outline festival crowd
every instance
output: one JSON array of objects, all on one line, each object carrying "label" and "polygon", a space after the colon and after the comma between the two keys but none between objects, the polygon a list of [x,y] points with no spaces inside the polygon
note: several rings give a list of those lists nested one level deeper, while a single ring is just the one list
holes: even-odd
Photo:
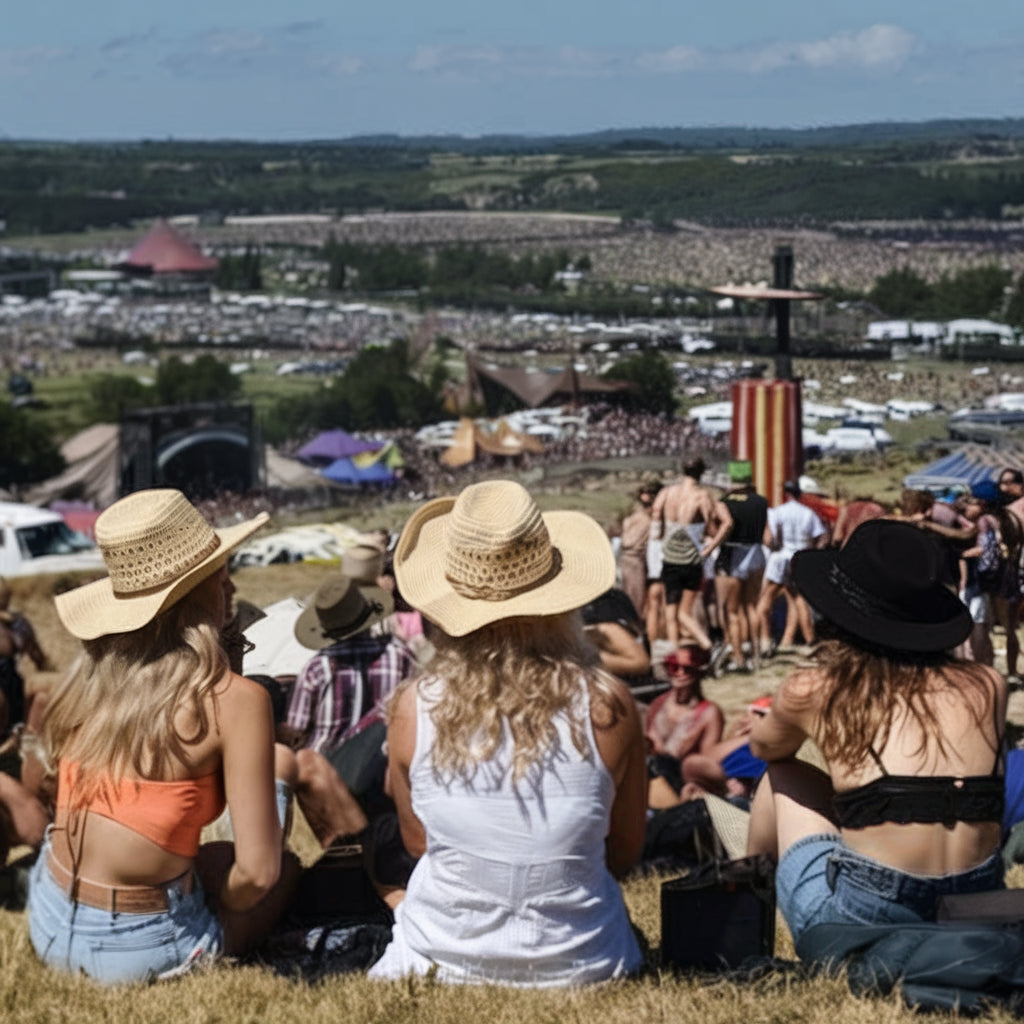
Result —
[{"label": "festival crowd", "polygon": [[[102,512],[94,529],[108,575],[55,597],[60,622],[81,643],[80,655],[51,690],[25,695],[18,659],[47,664],[46,645],[0,587],[0,689],[6,760],[0,763],[0,841],[34,848],[26,907],[33,949],[46,964],[109,984],[172,977],[222,957],[261,955],[314,909],[377,931],[358,967],[380,980],[429,973],[441,981],[566,987],[637,974],[645,963],[617,881],[636,869],[676,863],[664,837],[699,809],[742,830],[739,851],[773,863],[778,904],[801,956],[811,954],[825,929],[933,923],[950,898],[999,890],[1024,804],[1024,774],[1006,737],[1007,692],[1019,685],[1024,476],[1012,468],[947,500],[908,489],[894,509],[863,496],[837,507],[806,477],[786,482],[777,506],[756,492],[749,462],[729,462],[727,488],[706,486],[704,460],[692,457],[675,480],[645,474],[615,537],[581,511],[542,512],[520,483],[490,479],[420,505],[395,539],[382,530],[364,536],[311,595],[296,595],[285,613],[234,599],[230,555],[267,521],[266,513],[217,529],[178,490],[137,491]],[[713,696],[713,679],[750,674],[763,692],[730,721]],[[297,808],[324,852],[304,869],[287,843]],[[1005,638],[1006,675],[996,670],[993,631]],[[781,685],[768,663],[793,660]]]}]

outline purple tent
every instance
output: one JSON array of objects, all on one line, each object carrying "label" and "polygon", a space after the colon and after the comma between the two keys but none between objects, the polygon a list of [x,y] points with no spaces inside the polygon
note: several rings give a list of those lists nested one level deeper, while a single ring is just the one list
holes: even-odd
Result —
[{"label": "purple tent", "polygon": [[383,443],[358,440],[340,429],[323,432],[300,449],[297,454],[297,459],[311,466],[326,467],[336,460],[369,451],[378,451],[383,447]]}]

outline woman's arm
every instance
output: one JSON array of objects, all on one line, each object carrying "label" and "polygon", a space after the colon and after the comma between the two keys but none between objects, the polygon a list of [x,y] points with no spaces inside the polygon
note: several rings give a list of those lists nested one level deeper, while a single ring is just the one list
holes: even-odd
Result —
[{"label": "woman's arm", "polygon": [[237,912],[252,909],[275,884],[281,872],[282,832],[276,808],[274,777],[274,725],[270,697],[265,688],[233,673],[226,688],[217,694],[225,788],[235,839],[234,861],[218,894],[218,904],[226,910]]},{"label": "woman's arm", "polygon": [[612,709],[602,700],[592,700],[592,719],[598,751],[615,783],[615,795],[610,812],[608,834],[606,840],[606,862],[611,874],[621,876],[636,863],[642,851],[646,827],[647,779],[645,744],[636,704],[626,685],[615,679],[616,709]]},{"label": "woman's arm", "polygon": [[788,677],[774,697],[768,713],[754,721],[749,741],[751,751],[755,756],[767,761],[781,760],[795,755],[810,734],[809,730],[812,702],[809,698],[809,688],[813,683],[813,673],[799,672]]},{"label": "woman's arm", "polygon": [[421,857],[426,851],[426,836],[424,827],[413,811],[411,794],[410,767],[415,750],[417,727],[417,689],[414,683],[406,686],[397,693],[389,708],[387,737],[388,753],[388,774],[391,796],[395,803],[403,842],[409,854],[414,857]]},{"label": "woman's arm", "polygon": [[586,627],[585,633],[598,649],[602,666],[615,676],[638,675],[647,672],[650,668],[650,659],[642,643],[628,630],[617,622],[602,622]]}]

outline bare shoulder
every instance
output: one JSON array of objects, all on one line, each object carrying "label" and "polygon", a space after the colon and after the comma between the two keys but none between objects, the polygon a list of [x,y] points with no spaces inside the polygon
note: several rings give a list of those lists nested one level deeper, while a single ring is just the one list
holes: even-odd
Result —
[{"label": "bare shoulder", "polygon": [[773,699],[772,705],[773,710],[786,712],[799,715],[818,708],[824,696],[826,683],[823,673],[816,667],[799,668],[786,677]]},{"label": "bare shoulder", "polygon": [[596,734],[606,734],[618,731],[630,731],[634,726],[639,727],[639,719],[635,700],[628,686],[618,678],[606,673],[601,673],[602,685],[589,685],[590,716]]},{"label": "bare shoulder", "polygon": [[247,709],[260,710],[270,707],[270,696],[266,689],[257,682],[233,672],[229,671],[215,687],[213,691],[213,699],[220,713],[244,713]]}]

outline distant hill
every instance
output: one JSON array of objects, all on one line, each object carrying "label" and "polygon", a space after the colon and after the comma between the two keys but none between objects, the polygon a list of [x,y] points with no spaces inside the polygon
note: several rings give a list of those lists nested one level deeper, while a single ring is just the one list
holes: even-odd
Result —
[{"label": "distant hill", "polygon": [[655,148],[699,150],[869,146],[894,142],[922,141],[943,142],[976,139],[1024,139],[1024,118],[980,119],[947,119],[918,122],[886,122],[806,128],[758,128],[738,126],[617,128],[588,133],[564,135],[520,135],[498,134],[475,137],[456,135],[405,136],[389,134],[355,136],[335,141],[340,146],[374,147],[474,153],[499,153],[591,149]]}]

